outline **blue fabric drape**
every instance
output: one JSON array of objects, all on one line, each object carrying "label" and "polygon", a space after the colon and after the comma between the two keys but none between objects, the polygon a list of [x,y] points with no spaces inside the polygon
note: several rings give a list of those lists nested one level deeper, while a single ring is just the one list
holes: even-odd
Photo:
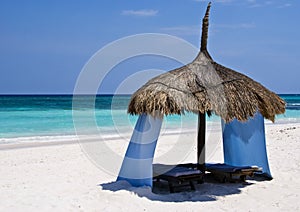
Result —
[{"label": "blue fabric drape", "polygon": [[154,118],[149,115],[144,114],[139,116],[138,120],[135,127],[122,164],[117,181],[122,180],[128,181],[131,185],[136,186],[152,186],[152,165],[154,154],[162,123],[162,119],[158,118]]},{"label": "blue fabric drape", "polygon": [[240,122],[235,119],[229,123],[225,123],[222,119],[223,140],[224,162],[229,165],[238,166],[253,166],[255,165],[263,168],[263,174],[267,177],[271,179],[272,178],[269,167],[268,162],[266,147],[265,137],[264,118],[260,113],[256,113],[254,117],[245,122]]}]

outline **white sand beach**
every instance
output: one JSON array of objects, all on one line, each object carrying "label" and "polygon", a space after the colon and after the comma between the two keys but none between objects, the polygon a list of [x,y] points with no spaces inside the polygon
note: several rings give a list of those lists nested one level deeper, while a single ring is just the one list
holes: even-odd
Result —
[{"label": "white sand beach", "polygon": [[[274,179],[270,181],[257,181],[249,180],[245,183],[210,183],[198,184],[195,191],[187,191],[170,194],[168,192],[152,193],[150,188],[146,187],[138,188],[132,187],[126,182],[114,182],[117,177],[98,167],[83,150],[81,145],[75,141],[52,145],[46,144],[7,145],[3,144],[0,151],[0,211],[165,211],[278,211],[300,211],[300,178],[300,123],[290,123],[288,124],[266,124],[266,134],[267,148],[270,168]],[[176,135],[164,135],[160,138],[156,153],[158,157],[167,151]],[[124,143],[114,139],[110,143],[120,155],[124,155],[126,148]],[[216,149],[212,151],[215,155],[208,155],[210,160],[219,160],[223,157],[219,155],[222,149]],[[194,162],[195,154],[195,147],[185,159],[188,162]],[[195,133],[184,134],[186,140],[195,141]],[[158,162],[164,162],[164,158],[162,157]],[[120,167],[120,163],[115,166]]]}]

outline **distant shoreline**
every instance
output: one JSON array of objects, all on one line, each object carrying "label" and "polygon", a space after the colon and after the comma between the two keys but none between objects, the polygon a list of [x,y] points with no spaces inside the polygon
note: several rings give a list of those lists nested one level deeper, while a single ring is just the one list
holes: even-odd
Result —
[{"label": "distant shoreline", "polygon": [[[130,96],[133,94],[115,94],[111,93],[97,94],[83,94],[65,93],[44,93],[46,94],[40,93],[36,94],[26,93],[22,94],[14,93],[11,94],[7,93],[0,93],[0,96]],[[286,96],[290,95],[295,96],[300,96],[300,94],[298,93],[277,93],[277,95],[282,96]]]}]

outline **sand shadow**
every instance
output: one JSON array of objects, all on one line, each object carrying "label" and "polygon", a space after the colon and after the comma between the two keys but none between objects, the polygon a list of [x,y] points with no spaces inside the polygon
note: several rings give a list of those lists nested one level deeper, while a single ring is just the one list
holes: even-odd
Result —
[{"label": "sand shadow", "polygon": [[197,190],[192,191],[189,186],[183,187],[179,189],[176,193],[170,193],[167,183],[160,182],[159,184],[155,183],[153,185],[153,190],[149,187],[132,187],[128,182],[124,181],[112,182],[98,185],[101,186],[103,190],[109,190],[107,191],[117,192],[121,190],[126,190],[134,193],[140,197],[145,197],[152,201],[173,202],[187,202],[185,201],[193,202],[216,201],[218,197],[230,195],[237,194],[241,193],[241,189],[247,186],[253,185],[251,183],[243,182],[235,183],[220,183],[212,179],[208,179],[202,184],[195,184]]}]

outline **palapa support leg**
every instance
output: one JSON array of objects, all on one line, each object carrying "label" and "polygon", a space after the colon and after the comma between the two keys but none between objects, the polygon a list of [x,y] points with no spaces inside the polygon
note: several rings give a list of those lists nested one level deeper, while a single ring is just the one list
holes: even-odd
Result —
[{"label": "palapa support leg", "polygon": [[206,120],[205,113],[199,113],[198,118],[198,128],[197,145],[197,163],[198,167],[197,168],[203,173],[205,173],[205,136]]},{"label": "palapa support leg", "polygon": [[169,181],[168,184],[170,193],[174,193],[175,191],[174,192],[174,187],[172,183],[172,182]]},{"label": "palapa support leg", "polygon": [[191,181],[189,181],[190,187],[191,185],[191,190],[195,191],[196,189],[194,183]]}]

